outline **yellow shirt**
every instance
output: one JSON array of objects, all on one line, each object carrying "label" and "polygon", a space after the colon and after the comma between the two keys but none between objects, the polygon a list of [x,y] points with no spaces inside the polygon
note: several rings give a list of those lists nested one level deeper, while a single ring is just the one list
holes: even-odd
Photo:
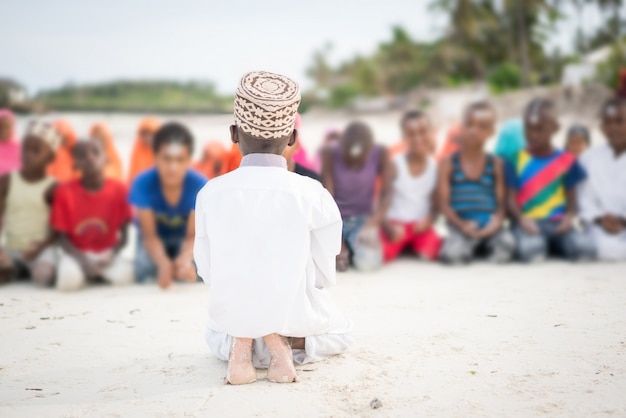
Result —
[{"label": "yellow shirt", "polygon": [[45,194],[54,181],[52,177],[47,177],[35,183],[26,182],[18,172],[11,172],[9,180],[9,190],[6,198],[3,225],[4,234],[6,239],[6,248],[11,250],[22,251],[28,250],[33,244],[44,240],[48,234],[49,224],[50,208],[45,199]]}]

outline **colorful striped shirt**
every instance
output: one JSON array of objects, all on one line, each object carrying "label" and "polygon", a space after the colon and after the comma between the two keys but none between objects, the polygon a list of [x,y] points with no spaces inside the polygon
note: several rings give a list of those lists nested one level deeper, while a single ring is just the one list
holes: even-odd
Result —
[{"label": "colorful striped shirt", "polygon": [[507,185],[517,191],[516,200],[524,216],[534,219],[541,220],[545,219],[556,220],[560,219],[567,211],[567,204],[566,191],[573,187],[586,178],[586,173],[572,154],[558,150],[553,151],[550,155],[538,157],[531,154],[527,150],[523,150],[518,153],[513,161],[506,164],[505,170]]},{"label": "colorful striped shirt", "polygon": [[459,154],[455,153],[452,157],[452,168],[450,190],[450,205],[460,218],[464,220],[476,222],[480,228],[486,226],[497,209],[495,193],[495,176],[494,157],[490,155],[487,156],[483,172],[478,179],[472,179],[467,177],[462,168]]}]

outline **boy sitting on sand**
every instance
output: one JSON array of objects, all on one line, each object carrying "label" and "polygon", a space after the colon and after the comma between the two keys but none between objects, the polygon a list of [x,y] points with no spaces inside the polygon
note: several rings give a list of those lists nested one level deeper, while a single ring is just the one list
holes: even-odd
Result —
[{"label": "boy sitting on sand", "polygon": [[394,170],[393,190],[390,207],[387,214],[387,218],[383,223],[381,238],[383,242],[384,256],[386,262],[393,260],[401,253],[404,248],[409,247],[416,254],[430,260],[437,260],[442,241],[433,227],[433,223],[437,216],[435,197],[435,192],[437,179],[437,164],[431,155],[432,127],[430,121],[426,115],[419,111],[411,111],[404,115],[401,122],[401,127],[405,152],[401,152],[393,158]]},{"label": "boy sitting on sand", "polygon": [[485,152],[484,147],[486,142],[494,133],[496,117],[494,109],[487,102],[477,102],[470,105],[467,109],[458,139],[460,150],[441,163],[438,184],[440,209],[448,222],[449,232],[440,254],[441,261],[453,264],[470,261],[476,254],[477,250],[482,247],[488,252],[488,260],[494,262],[505,262],[511,260],[514,250],[514,240],[509,230],[503,227],[505,212],[505,189],[503,164],[501,160]]},{"label": "boy sitting on sand", "polygon": [[105,177],[106,156],[103,144],[97,139],[86,139],[75,143],[73,150],[74,168],[82,174],[80,179],[71,180],[58,186],[54,198],[51,219],[52,226],[59,236],[59,240],[63,253],[58,264],[56,285],[59,290],[69,291],[81,288],[88,282],[103,280],[117,285],[130,284],[133,279],[132,264],[119,257],[118,252],[126,245],[127,235],[127,226],[132,218],[125,185],[119,181]]},{"label": "boy sitting on sand", "polygon": [[569,260],[577,260],[581,258],[591,258],[594,254],[594,248],[574,226],[574,220],[577,213],[576,186],[586,178],[586,174],[573,154],[555,149],[552,144],[552,139],[559,127],[554,106],[549,100],[535,99],[529,103],[525,111],[524,118],[527,148],[518,153],[513,163],[507,163],[506,170],[509,209],[516,223],[514,230],[517,242],[518,255],[522,261],[529,262],[543,259],[550,253],[561,256]]},{"label": "boy sitting on sand", "polygon": [[[340,138],[338,146],[330,147],[325,150],[322,163],[322,177],[324,185],[329,191],[337,203],[343,220],[343,243],[341,252],[337,259],[337,267],[339,271],[346,271],[351,263],[357,270],[373,270],[381,266],[383,260],[382,245],[379,239],[379,229],[389,206],[391,194],[392,165],[385,147],[375,144],[372,132],[367,124],[360,122],[351,122]],[[377,191],[377,183],[381,187]]]},{"label": "boy sitting on sand", "polygon": [[139,233],[135,263],[136,281],[141,283],[151,279],[156,279],[159,287],[168,288],[175,280],[197,281],[196,269],[193,263],[193,248],[195,229],[195,219],[194,206],[197,193],[207,181],[204,176],[191,169],[191,160],[193,153],[194,140],[189,130],[183,125],[174,122],[165,124],[156,132],[152,144],[156,166],[143,172],[137,176],[132,185],[129,197],[130,202],[137,210]]},{"label": "boy sitting on sand", "polygon": [[292,361],[305,363],[322,359],[345,351],[350,344],[351,322],[335,309],[324,289],[335,284],[335,256],[339,253],[341,244],[341,219],[337,206],[328,192],[316,181],[288,171],[286,161],[281,155],[286,146],[293,146],[296,140],[295,116],[300,99],[299,86],[287,77],[265,72],[253,72],[244,75],[235,95],[235,124],[230,127],[232,142],[238,145],[243,157],[240,168],[208,182],[198,195],[196,202],[196,229],[194,255],[200,277],[210,286],[209,323],[206,334],[208,345],[215,356],[228,362],[226,383],[237,384],[252,383],[256,378],[255,367],[268,368],[267,377],[272,382],[294,382],[298,378]]},{"label": "boy sitting on sand", "polygon": [[54,179],[46,175],[47,166],[53,161],[56,149],[62,141],[53,125],[40,122],[33,122],[28,127],[22,142],[21,161],[21,169],[0,177],[0,231],[3,230],[6,243],[4,248],[0,247],[0,282],[9,278],[15,278],[23,274],[31,278],[36,285],[50,285],[54,277],[56,258],[55,250],[51,245],[54,241],[54,235],[49,227],[50,207],[56,184]]},{"label": "boy sitting on sand", "polygon": [[597,257],[602,260],[625,261],[626,257],[626,101],[622,99],[610,99],[602,107],[602,130],[609,143],[597,146],[585,152],[580,159],[580,163],[588,173],[588,179],[581,184],[579,191],[579,202],[581,215],[588,233],[597,250]]}]

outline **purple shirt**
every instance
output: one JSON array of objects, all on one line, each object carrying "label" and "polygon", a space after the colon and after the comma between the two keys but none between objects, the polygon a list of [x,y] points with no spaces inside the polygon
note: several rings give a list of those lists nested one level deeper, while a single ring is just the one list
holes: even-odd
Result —
[{"label": "purple shirt", "polygon": [[343,218],[355,216],[368,216],[372,214],[374,201],[375,188],[380,162],[381,148],[375,145],[371,150],[363,166],[359,169],[355,170],[347,167],[343,157],[341,147],[334,147],[332,151],[332,159],[334,186],[334,197]]}]

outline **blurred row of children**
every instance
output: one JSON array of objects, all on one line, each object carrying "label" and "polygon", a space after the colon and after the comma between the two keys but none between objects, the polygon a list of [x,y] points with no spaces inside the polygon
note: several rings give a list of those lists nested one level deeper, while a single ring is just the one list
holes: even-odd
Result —
[{"label": "blurred row of children", "polygon": [[[469,104],[459,125],[453,126],[441,151],[435,158],[434,128],[427,115],[420,111],[408,111],[399,122],[403,140],[389,149],[375,143],[370,127],[362,122],[351,122],[343,132],[329,130],[317,156],[307,156],[299,141],[284,152],[290,170],[322,182],[334,197],[343,217],[343,244],[336,269],[372,270],[408,251],[425,259],[454,264],[467,263],[478,257],[497,263],[512,261],[534,262],[552,255],[571,260],[626,260],[626,102],[618,98],[609,100],[601,106],[601,127],[607,143],[590,148],[590,134],[583,125],[570,128],[564,152],[551,143],[559,127],[556,110],[549,100],[537,99],[528,104],[522,119],[503,122],[493,155],[484,150],[486,141],[495,134],[497,113],[487,101]],[[0,249],[0,281],[29,276],[36,284],[67,290],[79,289],[89,282],[103,281],[118,284],[155,280],[164,288],[176,280],[197,281],[193,257],[195,196],[207,180],[237,169],[241,157],[235,144],[230,150],[215,142],[206,145],[201,161],[191,164],[195,141],[186,126],[145,118],[140,124],[126,179],[110,130],[103,124],[94,124],[86,139],[79,139],[67,121],[29,123],[20,143],[15,137],[15,117],[7,110],[0,110],[0,212],[2,239]],[[129,224],[137,224],[139,234],[133,262],[119,254],[127,244]],[[440,214],[445,221],[446,239],[440,235],[441,225],[436,225]]]}]

